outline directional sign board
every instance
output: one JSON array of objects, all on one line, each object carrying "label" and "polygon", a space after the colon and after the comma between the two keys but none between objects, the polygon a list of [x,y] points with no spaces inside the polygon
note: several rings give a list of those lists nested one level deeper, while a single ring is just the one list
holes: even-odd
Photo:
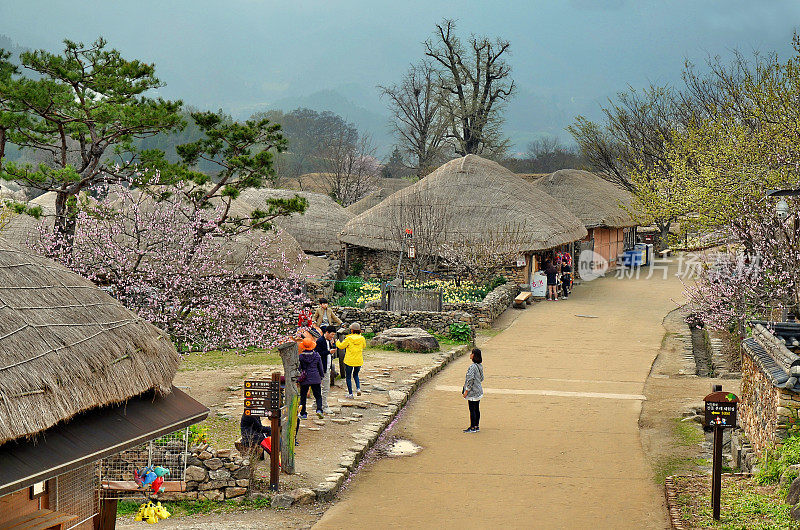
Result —
[{"label": "directional sign board", "polygon": [[715,392],[704,397],[705,405],[705,421],[706,425],[712,427],[716,426],[724,428],[736,427],[738,397],[732,393],[726,392]]},{"label": "directional sign board", "polygon": [[244,384],[244,406],[246,415],[261,416],[268,416],[272,413],[279,413],[281,406],[281,390],[279,381],[263,380],[247,380]]}]

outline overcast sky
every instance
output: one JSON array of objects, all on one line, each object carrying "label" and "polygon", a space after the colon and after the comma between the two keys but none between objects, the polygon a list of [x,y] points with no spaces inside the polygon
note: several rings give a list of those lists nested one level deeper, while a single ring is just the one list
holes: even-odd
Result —
[{"label": "overcast sky", "polygon": [[[280,101],[331,89],[376,113],[382,110],[374,85],[396,82],[410,63],[422,57],[422,42],[431,35],[435,23],[446,17],[457,19],[460,32],[500,36],[511,41],[513,76],[520,88],[508,127],[536,132],[571,121],[575,113],[596,111],[598,103],[628,85],[639,87],[652,82],[679,82],[684,57],[702,63],[708,55],[728,55],[731,50],[774,52],[789,56],[792,34],[800,20],[800,2],[771,0],[668,1],[622,0],[521,1],[357,0],[257,0],[177,1],[7,0],[0,2],[0,33],[27,47],[57,50],[63,38],[90,42],[101,34],[129,57],[156,63],[158,76],[168,84],[160,93],[204,108],[223,108],[238,117]],[[562,118],[546,117],[549,107],[561,109]]]}]

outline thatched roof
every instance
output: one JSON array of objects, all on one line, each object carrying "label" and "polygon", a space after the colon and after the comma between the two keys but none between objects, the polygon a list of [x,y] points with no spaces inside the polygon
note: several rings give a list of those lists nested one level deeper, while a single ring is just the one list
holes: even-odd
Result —
[{"label": "thatched roof", "polygon": [[632,196],[627,192],[617,187],[605,180],[587,171],[572,169],[563,169],[536,180],[534,184],[559,201],[565,206],[589,228],[604,226],[611,227],[627,227],[637,225],[625,207],[630,208],[632,201]]},{"label": "thatched roof", "polygon": [[166,334],[143,320],[85,279],[50,260],[34,255],[0,237],[0,444],[8,440],[32,435],[88,409],[122,402],[151,389],[165,393],[169,391],[178,363],[178,354]]},{"label": "thatched roof", "polygon": [[359,215],[364,212],[380,203],[398,190],[394,190],[386,188],[381,188],[347,207],[346,208],[347,211],[354,215]]},{"label": "thatched roof", "polygon": [[270,198],[290,199],[298,195],[307,199],[308,207],[303,214],[294,214],[287,218],[277,218],[274,224],[287,232],[297,240],[303,250],[308,252],[325,253],[337,251],[340,247],[337,237],[339,230],[352,218],[352,214],[348,212],[328,196],[323,194],[301,191],[262,188],[244,190],[238,199],[256,208],[266,208],[266,201]]},{"label": "thatched roof", "polygon": [[27,248],[38,243],[41,238],[41,233],[40,229],[43,224],[48,231],[52,231],[55,215],[55,206],[56,192],[47,192],[27,202],[31,206],[40,206],[42,210],[42,214],[38,219],[26,214],[15,214],[10,220],[7,225],[0,230],[0,236],[4,237],[9,241],[20,246]]},{"label": "thatched roof", "polygon": [[387,199],[356,217],[346,224],[340,238],[343,243],[369,248],[395,251],[401,249],[397,223],[414,222],[415,217],[430,217],[431,221],[421,222],[421,229],[435,222],[447,242],[453,246],[482,244],[490,237],[505,237],[507,231],[513,250],[520,252],[546,249],[581,239],[587,234],[583,224],[557,201],[524,181],[499,164],[474,155],[468,155],[446,163],[420,181],[393,194]]}]

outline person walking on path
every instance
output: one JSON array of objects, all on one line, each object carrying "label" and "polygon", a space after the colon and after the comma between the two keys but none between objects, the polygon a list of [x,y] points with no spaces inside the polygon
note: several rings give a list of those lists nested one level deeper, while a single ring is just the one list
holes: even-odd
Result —
[{"label": "person walking on path", "polygon": [[346,350],[344,361],[346,381],[349,399],[354,399],[352,385],[351,377],[355,380],[358,397],[361,395],[359,372],[363,363],[363,351],[366,345],[366,340],[361,334],[361,326],[357,321],[349,325],[350,333],[343,341],[336,341],[336,347]]},{"label": "person walking on path", "polygon": [[465,382],[462,393],[463,396],[468,402],[470,417],[470,426],[462,432],[469,433],[479,432],[480,412],[479,407],[480,401],[483,396],[482,382],[484,378],[484,374],[482,364],[482,354],[480,349],[474,348],[469,356],[472,362],[467,371]]},{"label": "person walking on path", "polygon": [[548,259],[545,263],[544,273],[545,273],[547,277],[547,281],[548,299],[552,301],[558,300],[557,289],[557,283],[558,271],[555,265]]},{"label": "person walking on path", "polygon": [[323,364],[319,354],[315,351],[316,343],[313,339],[305,338],[300,345],[302,351],[299,356],[301,374],[305,373],[305,378],[300,382],[300,415],[301,419],[307,419],[306,408],[307,396],[310,388],[314,396],[316,403],[316,412],[319,418],[323,418],[323,409],[321,391],[321,383],[323,378],[324,372]]},{"label": "person walking on path", "polygon": [[327,414],[331,413],[327,400],[330,390],[331,380],[330,371],[332,367],[332,354],[336,352],[333,340],[336,335],[336,327],[332,325],[323,327],[323,336],[316,340],[315,351],[320,355],[324,371],[321,384],[322,408],[324,413]]},{"label": "person walking on path", "polygon": [[329,305],[329,301],[322,297],[319,302],[319,306],[315,311],[313,318],[314,325],[318,328],[323,330],[327,326],[337,326],[342,324],[342,320],[338,317]]}]

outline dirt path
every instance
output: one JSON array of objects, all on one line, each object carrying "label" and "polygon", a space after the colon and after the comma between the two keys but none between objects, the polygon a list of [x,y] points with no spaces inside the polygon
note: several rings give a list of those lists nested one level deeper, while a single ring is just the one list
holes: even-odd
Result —
[{"label": "dirt path", "polygon": [[667,524],[662,495],[641,446],[638,427],[645,382],[664,335],[662,320],[681,296],[681,283],[671,274],[664,278],[660,274],[654,279],[627,279],[605,278],[582,285],[568,301],[541,303],[527,309],[505,330],[483,345],[486,375],[480,434],[462,434],[467,424],[467,408],[459,393],[469,359],[458,360],[416,394],[392,434],[412,440],[424,448],[415,456],[379,460],[355,477],[351,487],[318,523],[319,528],[431,527],[462,528],[497,526],[551,528],[666,528]]}]

